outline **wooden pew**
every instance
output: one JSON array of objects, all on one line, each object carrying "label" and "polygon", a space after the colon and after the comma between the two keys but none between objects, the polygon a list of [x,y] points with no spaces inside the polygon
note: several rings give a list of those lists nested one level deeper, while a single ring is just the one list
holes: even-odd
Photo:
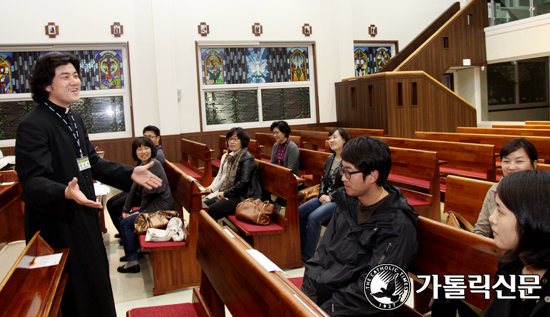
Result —
[{"label": "wooden pew", "polygon": [[[279,272],[268,272],[249,252],[254,250],[234,232],[227,227],[221,227],[205,212],[201,210],[198,237],[197,259],[202,267],[200,288],[193,288],[193,305],[187,309],[199,316],[225,316],[225,306],[232,316],[329,316]],[[156,316],[189,316],[183,314],[183,303],[174,305],[139,308],[133,309],[127,312],[127,317]],[[165,310],[173,313],[165,313]]]},{"label": "wooden pew", "polygon": [[[53,250],[40,236],[38,231],[29,242],[26,247],[11,268],[7,275],[0,284],[0,316],[58,316],[60,313],[60,307],[66,284],[68,278],[68,274],[63,272],[69,253],[69,249]],[[62,253],[62,255],[58,265],[30,269],[22,267],[18,267],[20,264],[24,266],[30,262],[29,257],[33,258],[39,256],[53,255],[52,254]]]},{"label": "wooden pew", "polygon": [[[491,285],[494,285],[494,275],[498,268],[498,263],[504,251],[497,248],[493,240],[464,230],[454,228],[433,220],[420,216],[417,225],[418,252],[409,270],[409,275],[414,277],[415,290],[425,281],[416,277],[418,275],[424,275],[439,274],[439,283],[444,284],[443,275],[449,274],[465,276],[465,282],[467,286],[468,275],[483,274],[489,274],[491,279]],[[430,310],[427,305],[432,296],[432,291],[426,290],[419,294],[415,293],[415,309],[421,313],[425,313]],[[483,310],[487,308],[491,300],[485,300],[483,293],[470,293],[469,288],[465,292],[467,302]]]},{"label": "wooden pew", "polygon": [[[516,138],[519,136],[511,135],[479,134],[455,133],[429,132],[421,132],[417,131],[415,134],[415,139],[420,139],[444,141],[459,142],[483,144],[491,144],[495,145],[495,154],[500,153],[502,146],[512,139]],[[528,136],[524,136],[524,138],[530,141],[536,147],[539,154],[539,158],[544,159],[546,163],[550,161],[550,137]]]},{"label": "wooden pew", "polygon": [[550,121],[525,121],[525,125],[549,125],[550,127]]},{"label": "wooden pew", "polygon": [[[405,148],[409,148],[437,152],[439,160],[447,162],[440,166],[440,176],[444,176],[452,174],[492,181],[496,181],[495,150],[495,146],[491,145],[467,143],[442,141],[411,139],[384,137],[380,138],[386,141],[389,146]],[[441,184],[441,191],[445,193],[445,184]]]},{"label": "wooden pew", "polygon": [[[440,199],[439,161],[437,152],[390,147],[392,162],[391,171],[387,181],[399,187],[409,202],[419,214],[441,222]],[[410,189],[407,185],[411,183],[419,183],[423,186],[428,188],[428,193],[424,193]]]},{"label": "wooden pew", "polygon": [[325,152],[317,151],[306,149],[300,149],[300,171],[302,171],[307,175],[311,175],[310,183],[308,186],[319,184],[320,180],[324,173],[324,168],[327,158],[332,154]]},{"label": "wooden pew", "polygon": [[479,180],[451,175],[447,178],[447,189],[444,207],[444,212],[447,213],[451,211],[457,212],[469,221],[470,223],[475,224],[477,220],[487,193],[490,188],[495,183],[486,181]]},{"label": "wooden pew", "polygon": [[141,251],[148,252],[153,270],[154,283],[153,294],[156,295],[162,294],[172,290],[186,287],[199,285],[200,279],[200,266],[195,257],[197,246],[197,237],[199,218],[199,211],[204,208],[201,197],[201,193],[196,181],[191,178],[183,172],[172,163],[166,159],[166,173],[172,195],[176,209],[180,214],[183,220],[183,207],[189,214],[189,225],[186,240],[181,242],[145,242],[145,235],[140,235]]},{"label": "wooden pew", "polygon": [[23,204],[20,198],[22,189],[15,171],[5,171],[0,173],[0,183],[7,182],[14,182],[13,184],[7,185],[0,185],[0,251],[5,244],[13,241],[25,239],[24,228],[24,221]]},{"label": "wooden pew", "polygon": [[[260,145],[264,147],[263,150],[261,159],[265,161],[270,161],[272,149],[275,141],[271,133],[255,132],[255,139]],[[299,148],[303,148],[303,142],[301,137],[290,134],[289,139],[295,143]]]},{"label": "wooden pew", "polygon": [[[188,175],[196,179],[205,187],[209,186],[213,180],[212,173],[212,160],[211,156],[213,151],[205,144],[181,138],[181,148],[182,156],[179,163],[174,164]],[[199,166],[199,161],[202,161],[203,165],[202,170]]]},{"label": "wooden pew", "polygon": [[290,268],[301,267],[303,264],[301,260],[300,231],[299,224],[298,199],[302,196],[298,194],[297,187],[298,183],[304,181],[303,179],[297,179],[292,172],[292,170],[259,160],[256,160],[261,180],[261,188],[286,200],[286,206],[285,217],[277,213],[272,219],[272,223],[267,226],[259,226],[253,225],[237,220],[235,216],[229,216],[228,218],[235,226],[242,237],[256,249],[260,251],[281,268]]},{"label": "wooden pew", "polygon": [[457,127],[457,133],[468,133],[487,134],[510,135],[515,135],[519,137],[522,136],[539,136],[550,137],[550,126],[548,126],[548,129],[525,129],[519,128],[521,129],[507,128],[486,128],[464,127]]},{"label": "wooden pew", "polygon": [[313,150],[325,151],[325,143],[328,139],[328,132],[315,131],[307,130],[292,130],[292,135],[300,136],[305,144],[310,144]]},{"label": "wooden pew", "polygon": [[491,126],[493,127],[491,128],[502,128],[521,129],[549,129],[549,126],[547,125],[522,125],[504,124],[495,124]]},{"label": "wooden pew", "polygon": [[[351,128],[343,127],[348,133],[349,134],[351,139],[356,138],[362,136],[372,136],[381,137],[385,135],[383,129],[369,129],[355,128]],[[326,131],[330,132],[334,127],[325,127]]]}]

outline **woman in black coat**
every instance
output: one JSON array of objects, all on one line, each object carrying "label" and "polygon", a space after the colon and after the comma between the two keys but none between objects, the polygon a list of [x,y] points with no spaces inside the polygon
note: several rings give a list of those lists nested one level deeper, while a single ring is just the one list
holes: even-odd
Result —
[{"label": "woman in black coat", "polygon": [[261,187],[254,157],[248,152],[247,148],[250,138],[244,129],[239,127],[230,129],[226,135],[227,148],[230,152],[226,157],[227,161],[227,171],[222,186],[219,190],[217,197],[205,201],[205,204],[209,206],[209,214],[216,220],[235,214],[236,206],[242,201],[248,198],[261,198]]},{"label": "woman in black coat", "polygon": [[[548,271],[550,267],[550,247],[548,243],[550,239],[550,172],[527,170],[511,174],[501,180],[497,189],[495,200],[497,208],[490,218],[495,244],[502,249],[509,250],[501,259],[495,281],[502,280],[506,281],[495,287],[497,296],[493,300],[482,316],[496,316],[501,317],[512,316],[517,317],[528,316],[532,317],[545,316],[550,316],[550,275]],[[532,275],[527,279],[532,281],[530,285],[531,289],[521,286],[527,284],[520,275]]]}]

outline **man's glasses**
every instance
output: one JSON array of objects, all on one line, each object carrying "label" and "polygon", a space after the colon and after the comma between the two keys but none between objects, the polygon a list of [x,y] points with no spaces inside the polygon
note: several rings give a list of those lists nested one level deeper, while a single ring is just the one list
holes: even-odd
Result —
[{"label": "man's glasses", "polygon": [[357,173],[361,173],[361,171],[357,171],[351,172],[350,171],[343,168],[343,166],[340,166],[339,169],[340,174],[344,175],[348,180],[352,178],[351,177],[352,175]]}]

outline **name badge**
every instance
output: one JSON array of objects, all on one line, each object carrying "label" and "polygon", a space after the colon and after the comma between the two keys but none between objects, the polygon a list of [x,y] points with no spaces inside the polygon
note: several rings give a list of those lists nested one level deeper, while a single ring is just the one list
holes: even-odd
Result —
[{"label": "name badge", "polygon": [[78,158],[77,161],[79,168],[80,172],[81,171],[91,168],[91,165],[88,157],[80,157],[82,158]]}]

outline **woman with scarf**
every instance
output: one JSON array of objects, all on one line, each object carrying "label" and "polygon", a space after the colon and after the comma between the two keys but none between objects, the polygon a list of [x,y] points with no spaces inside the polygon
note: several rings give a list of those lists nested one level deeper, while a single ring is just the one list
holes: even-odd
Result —
[{"label": "woman with scarf", "polygon": [[[217,220],[227,216],[235,214],[236,206],[242,201],[248,198],[252,198],[256,199],[261,197],[261,187],[256,166],[254,157],[248,152],[247,148],[250,138],[244,129],[239,127],[230,129],[226,135],[227,148],[231,152],[225,155],[221,165],[225,167],[225,177],[216,197],[206,200],[205,204],[210,207],[208,212],[213,219]],[[209,194],[214,188],[211,186],[207,190]]]}]

